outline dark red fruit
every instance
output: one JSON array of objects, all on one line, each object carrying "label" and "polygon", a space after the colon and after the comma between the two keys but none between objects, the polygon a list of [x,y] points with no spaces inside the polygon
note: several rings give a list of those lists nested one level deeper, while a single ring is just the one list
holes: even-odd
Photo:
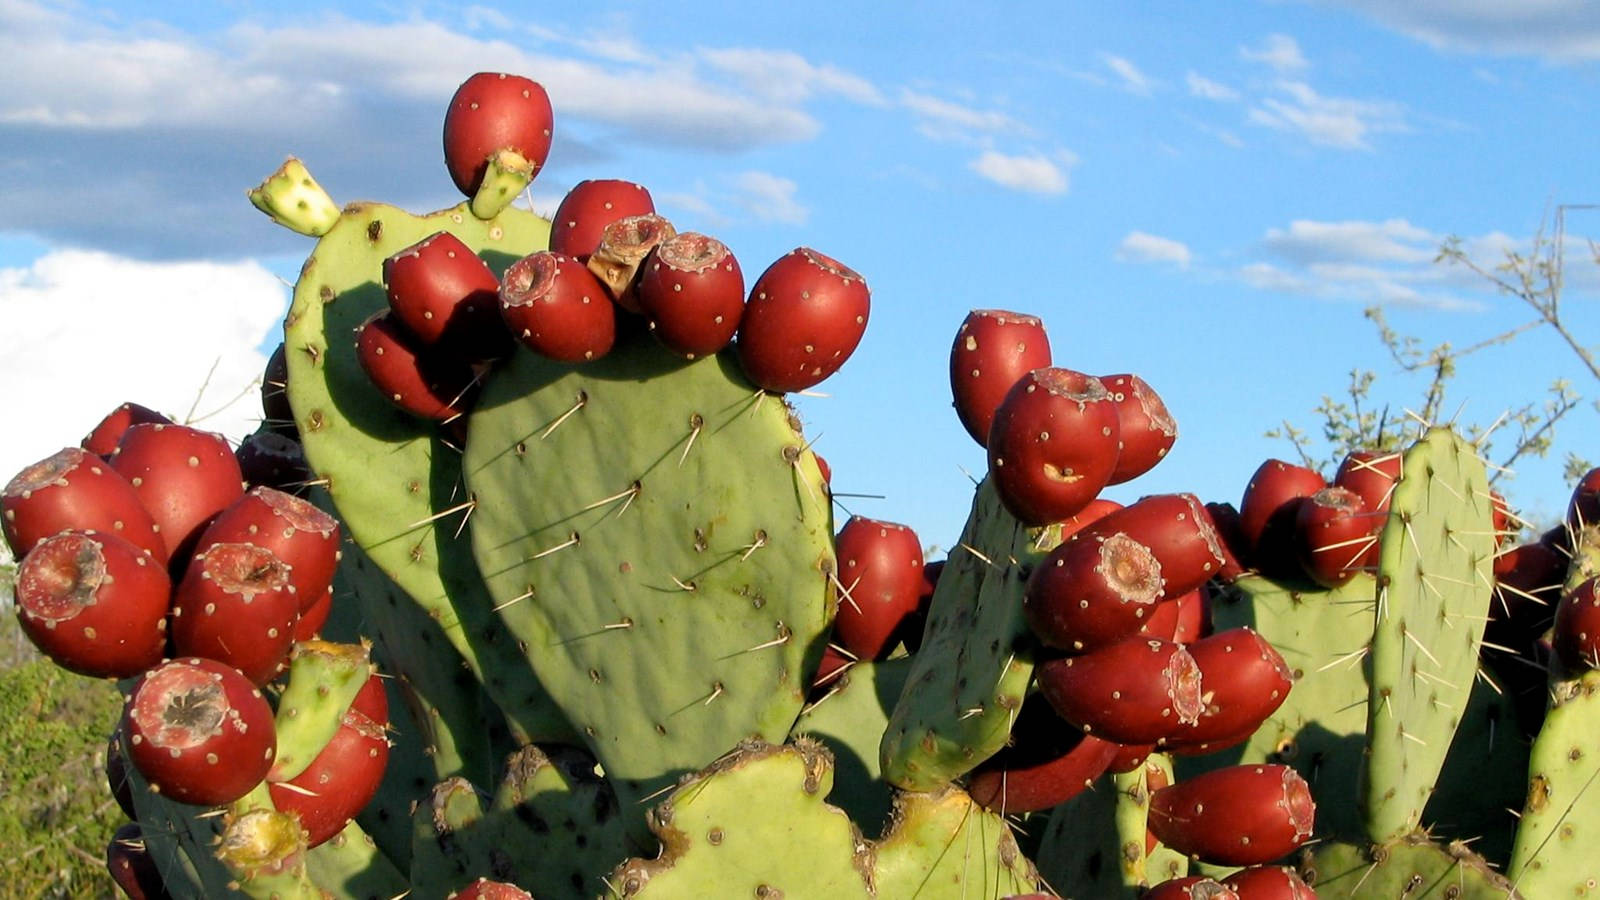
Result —
[{"label": "dark red fruit", "polygon": [[924,560],[920,541],[914,531],[900,524],[852,515],[835,539],[839,583],[843,588],[834,625],[834,638],[859,659],[880,659],[893,647],[891,639],[907,617],[915,612],[922,592]]},{"label": "dark red fruit", "polygon": [[262,376],[260,391],[263,413],[263,425],[270,432],[298,441],[299,435],[287,391],[288,375],[285,343],[280,342],[270,356]]},{"label": "dark red fruit", "polygon": [[1241,900],[1240,896],[1231,888],[1212,878],[1204,876],[1182,876],[1158,883],[1140,895],[1140,900]]},{"label": "dark red fruit", "polygon": [[128,900],[164,900],[170,896],[156,864],[143,838],[141,826],[136,822],[129,822],[117,828],[107,846],[106,863],[109,874]]},{"label": "dark red fruit", "polygon": [[477,378],[469,365],[450,354],[431,354],[419,346],[388,309],[373,314],[357,328],[357,358],[363,370],[381,394],[402,411],[422,419],[443,422],[454,420],[470,409],[476,393]]},{"label": "dark red fruit", "polygon": [[1201,675],[1204,709],[1195,723],[1174,733],[1168,743],[1190,745],[1220,742],[1249,736],[1284,702],[1293,685],[1294,677],[1280,653],[1255,630],[1238,626],[1186,645]]},{"label": "dark red fruit", "polygon": [[1110,392],[1119,412],[1119,430],[1121,445],[1118,461],[1109,483],[1116,484],[1128,481],[1150,470],[1163,459],[1174,443],[1178,432],[1176,423],[1158,394],[1139,376],[1131,374],[1101,376],[1102,382]]},{"label": "dark red fruit", "polygon": [[513,346],[498,309],[499,279],[471,248],[450,232],[439,231],[383,260],[382,275],[390,310],[421,347],[441,347],[463,360],[481,361],[507,356]]},{"label": "dark red fruit", "polygon": [[741,320],[745,296],[743,276],[736,259],[721,241],[693,232],[683,232],[661,243],[641,272],[637,285],[637,299],[655,337],[673,352],[692,358],[714,354],[730,344]]},{"label": "dark red fruit", "polygon": [[831,643],[826,645],[820,662],[811,684],[813,690],[824,689],[842,677],[856,661],[839,647]]},{"label": "dark red fruit", "polygon": [[293,634],[293,643],[298,643],[316,638],[325,625],[332,610],[334,594],[332,585],[308,606],[303,606],[295,623]]},{"label": "dark red fruit", "polygon": [[1149,495],[1099,518],[1076,535],[1074,539],[1082,539],[1091,534],[1106,535],[1124,533],[1136,539],[1150,550],[1159,563],[1164,583],[1161,594],[1163,599],[1175,598],[1197,589],[1220,571],[1226,560],[1225,550],[1208,514],[1198,499],[1191,493]]},{"label": "dark red fruit", "polygon": [[302,494],[306,491],[311,474],[299,441],[272,431],[258,431],[244,438],[235,452],[246,485],[251,487],[260,486],[272,487],[289,493]]},{"label": "dark red fruit", "polygon": [[1332,481],[1333,485],[1351,490],[1360,495],[1368,509],[1376,514],[1387,515],[1393,490],[1400,477],[1402,457],[1399,452],[1384,452],[1357,450],[1349,453],[1341,463]]},{"label": "dark red fruit", "polygon": [[1123,508],[1122,504],[1113,500],[1097,497],[1075,515],[1060,522],[1060,539],[1065,541],[1107,515]]},{"label": "dark red fruit", "polygon": [[1300,502],[1328,486],[1316,470],[1270,458],[1256,470],[1245,490],[1239,509],[1239,527],[1248,550],[1248,561],[1254,568],[1268,575],[1291,576],[1300,572],[1296,547],[1296,523]]},{"label": "dark red fruit", "polygon": [[950,375],[954,407],[964,427],[979,445],[987,447],[990,427],[996,410],[1012,386],[1028,372],[1052,365],[1051,350],[1042,320],[1034,316],[1003,310],[972,310],[960,326],[951,350]]},{"label": "dark red fruit", "polygon": [[1162,565],[1144,544],[1126,533],[1098,534],[1091,529],[1054,548],[1034,570],[1024,592],[1024,615],[1034,635],[1046,645],[1076,653],[1106,646],[1137,633],[1163,596]]},{"label": "dark red fruit", "polygon": [[502,151],[512,151],[536,175],[547,159],[552,139],[553,114],[548,96],[541,85],[524,77],[499,73],[477,73],[465,81],[455,92],[444,120],[443,146],[446,165],[457,188],[470,198],[475,195],[484,177],[491,157]]},{"label": "dark red fruit", "polygon": [[507,882],[493,881],[481,876],[477,880],[460,890],[447,895],[446,900],[533,900],[532,895],[520,888]]},{"label": "dark red fruit", "polygon": [[1600,596],[1596,579],[1590,578],[1564,595],[1556,609],[1552,634],[1552,644],[1559,659],[1570,672],[1580,672],[1600,667]]},{"label": "dark red fruit", "polygon": [[1564,522],[1569,530],[1573,532],[1600,523],[1600,466],[1590,470],[1583,475],[1575,486],[1570,499]]},{"label": "dark red fruit", "polygon": [[1117,751],[1108,765],[1107,771],[1117,774],[1124,774],[1134,771],[1145,764],[1150,754],[1156,750],[1154,743],[1132,744],[1122,744],[1117,745]]},{"label": "dark red fruit", "polygon": [[1188,644],[1203,638],[1206,625],[1206,595],[1204,590],[1198,588],[1178,597],[1159,601],[1139,630],[1140,634],[1174,641],[1178,643]]},{"label": "dark red fruit", "polygon": [[171,586],[167,570],[148,553],[115,536],[89,531],[64,531],[39,543],[23,558],[16,571],[14,590],[18,622],[31,641],[56,663],[73,672],[93,677],[132,678],[161,661],[166,643],[166,622]]},{"label": "dark red fruit", "polygon": [[616,334],[615,307],[606,289],[592,273],[574,258],[553,252],[544,251],[529,255],[512,264],[504,273],[500,294],[501,313],[513,336],[536,353],[560,362],[581,363],[600,358],[612,348]]},{"label": "dark red fruit", "polygon": [[1296,544],[1301,568],[1312,580],[1325,587],[1332,588],[1346,583],[1365,567],[1375,564],[1379,535],[1385,518],[1370,511],[1362,496],[1347,488],[1335,486],[1320,490],[1299,502],[1295,526],[1297,537]]},{"label": "dark red fruit", "polygon": [[1012,728],[1010,740],[1007,746],[974,769],[969,777],[967,790],[972,799],[981,806],[1005,814],[1044,810],[1065,802],[1089,787],[1107,768],[1121,746],[1091,735],[1066,729],[1058,716],[1046,704],[1034,702],[1024,704]]},{"label": "dark red fruit", "polygon": [[222,435],[181,425],[143,424],[129,427],[108,463],[128,480],[155,522],[174,565],[190,552],[208,520],[244,494],[243,474],[230,446]]},{"label": "dark red fruit", "polygon": [[668,220],[654,213],[622,218],[603,228],[600,243],[584,263],[605,287],[609,295],[621,308],[636,314],[644,312],[637,300],[635,286],[641,268],[652,252],[662,243],[675,235],[677,231]]},{"label": "dark red fruit", "polygon": [[1205,504],[1205,509],[1221,542],[1224,561],[1216,576],[1225,583],[1231,583],[1246,572],[1246,567],[1243,561],[1249,557],[1249,548],[1246,544],[1240,525],[1239,514],[1233,504],[1224,502],[1210,502]]},{"label": "dark red fruit", "polygon": [[631,216],[655,213],[653,201],[647,189],[635,183],[621,180],[587,180],[579,183],[566,195],[552,218],[549,245],[550,251],[586,261],[599,245],[604,228],[612,222]]},{"label": "dark red fruit", "polygon": [[987,444],[990,475],[1006,508],[1027,525],[1040,526],[1070,518],[1083,510],[1107,484],[1118,457],[1118,413],[1108,391],[1097,378],[1063,368],[1039,368],[1027,374],[1012,387],[996,411]]},{"label": "dark red fruit", "polygon": [[774,393],[809,389],[837,371],[852,354],[864,334],[870,311],[870,291],[861,275],[829,257],[803,246],[792,251],[768,266],[753,286],[737,335],[737,347],[742,369],[754,384]]},{"label": "dark red fruit", "polygon": [[250,543],[270,551],[290,567],[289,579],[303,609],[319,601],[331,585],[340,557],[341,530],[336,519],[307,501],[275,489],[258,487],[252,489],[220,513],[203,532],[198,547],[202,550],[215,543]]},{"label": "dark red fruit", "polygon": [[1233,889],[1241,900],[1316,900],[1316,893],[1300,876],[1294,869],[1280,866],[1253,866],[1238,870],[1223,879],[1223,883]]},{"label": "dark red fruit", "polygon": [[171,420],[163,414],[133,402],[125,402],[108,414],[81,442],[81,447],[90,453],[103,457],[109,456],[115,449],[122,436],[130,426],[137,424],[171,424]]},{"label": "dark red fruit", "polygon": [[387,705],[382,680],[374,673],[345,712],[335,734],[303,772],[285,782],[269,782],[268,787],[274,805],[279,811],[296,814],[307,833],[307,848],[314,847],[337,835],[353,817],[366,807],[376,793],[385,771],[389,753]]},{"label": "dark red fruit", "polygon": [[256,685],[235,669],[215,660],[187,658],[168,661],[146,673],[134,686],[124,710],[122,727],[127,758],[154,790],[173,800],[201,806],[225,805],[242,796],[263,779],[273,761],[277,745],[272,709]]},{"label": "dark red fruit", "polygon": [[20,559],[39,541],[65,530],[72,529],[116,535],[147,551],[163,566],[168,562],[168,547],[137,492],[125,477],[98,456],[79,448],[67,448],[25,468],[10,480],[0,495],[0,527],[15,558]]},{"label": "dark red fruit", "polygon": [[195,555],[173,595],[171,630],[173,646],[177,653],[222,661],[240,671],[255,684],[264,685],[283,668],[291,647],[301,604],[290,582],[290,567],[269,550],[249,543],[214,543]]},{"label": "dark red fruit", "polygon": [[1148,826],[1161,843],[1174,850],[1214,864],[1243,866],[1267,863],[1283,857],[1309,840],[1313,830],[1315,809],[1307,782],[1292,768],[1276,764],[1229,766],[1185,779],[1150,794]]},{"label": "dark red fruit", "polygon": [[1200,672],[1191,655],[1182,645],[1153,638],[1134,637],[1080,656],[1049,660],[1038,666],[1036,680],[1046,699],[1061,717],[1080,730],[1120,744],[1149,744],[1163,739],[1182,728],[1193,725],[1204,710]]}]

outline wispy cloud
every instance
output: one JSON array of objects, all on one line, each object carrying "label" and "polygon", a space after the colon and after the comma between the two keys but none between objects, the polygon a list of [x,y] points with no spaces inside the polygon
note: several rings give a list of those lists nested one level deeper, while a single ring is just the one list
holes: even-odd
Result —
[{"label": "wispy cloud", "polygon": [[1021,192],[1045,195],[1065,194],[1070,188],[1069,170],[1076,160],[1071,154],[1059,153],[1053,158],[1040,153],[1008,155],[989,149],[970,163],[970,168],[980,176],[1003,187]]},{"label": "wispy cloud", "polygon": [[1101,53],[1101,59],[1104,64],[1116,77],[1121,87],[1129,92],[1142,96],[1150,95],[1157,83],[1139,69],[1133,62],[1124,57],[1108,53]]},{"label": "wispy cloud", "polygon": [[1281,81],[1276,84],[1275,96],[1261,96],[1249,110],[1248,117],[1252,123],[1297,135],[1317,145],[1350,150],[1372,150],[1370,137],[1376,133],[1410,131],[1404,106],[1395,102],[1323,96],[1303,81]]},{"label": "wispy cloud", "polygon": [[1116,260],[1133,263],[1152,263],[1169,264],[1185,269],[1189,267],[1193,256],[1190,248],[1182,242],[1146,232],[1135,230],[1126,235],[1120,243],[1115,254]]},{"label": "wispy cloud", "polygon": [[864,105],[883,106],[886,100],[876,86],[866,79],[831,65],[817,65],[795,52],[745,48],[702,50],[698,56],[710,66],[735,76],[748,91],[777,102],[793,104],[821,95],[836,95]]},{"label": "wispy cloud", "polygon": [[1190,95],[1203,99],[1222,102],[1233,102],[1239,100],[1241,95],[1237,90],[1229,86],[1202,76],[1195,72],[1191,71],[1186,74],[1186,82]]},{"label": "wispy cloud", "polygon": [[1239,50],[1240,56],[1247,61],[1266,65],[1280,73],[1286,75],[1297,73],[1307,68],[1309,64],[1298,43],[1293,37],[1283,34],[1271,34],[1256,46],[1242,46]]},{"label": "wispy cloud", "polygon": [[759,221],[803,226],[809,217],[809,209],[796,200],[798,185],[792,180],[769,173],[758,171],[745,171],[734,177],[735,199],[738,205]]},{"label": "wispy cloud", "polygon": [[1390,28],[1436,48],[1503,55],[1530,56],[1561,63],[1600,59],[1600,7],[1588,0],[1539,0],[1535,2],[1460,2],[1456,0],[1411,0],[1399,4],[1390,0],[1322,0],[1326,3],[1356,9]]},{"label": "wispy cloud", "polygon": [[919,130],[927,137],[942,140],[961,140],[970,141],[997,134],[1029,135],[1030,130],[1025,124],[1010,114],[999,110],[983,109],[949,100],[924,92],[905,88],[899,94],[899,104],[917,117]]}]

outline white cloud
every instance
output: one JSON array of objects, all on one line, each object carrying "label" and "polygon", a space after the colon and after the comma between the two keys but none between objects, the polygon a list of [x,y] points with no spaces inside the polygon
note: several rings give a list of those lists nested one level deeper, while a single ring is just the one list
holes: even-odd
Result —
[{"label": "white cloud", "polygon": [[864,105],[881,106],[887,101],[870,81],[830,65],[817,66],[795,52],[742,48],[701,50],[697,56],[714,68],[733,74],[749,89],[762,96],[784,103],[796,103],[820,94],[838,95]]},{"label": "white cloud", "polygon": [[973,132],[983,135],[1005,133],[1026,134],[1030,131],[1023,123],[1006,113],[996,110],[979,109],[909,89],[902,89],[899,98],[900,104],[919,119],[919,129],[924,135],[937,139],[968,139]]},{"label": "white cloud", "polygon": [[1186,82],[1191,95],[1199,98],[1222,102],[1232,102],[1240,99],[1240,93],[1233,88],[1190,71],[1186,77]]},{"label": "white cloud", "polygon": [[1295,220],[1285,229],[1277,228],[1269,229],[1263,241],[1264,246],[1275,254],[1302,265],[1332,261],[1348,261],[1415,264],[1432,263],[1444,236],[1414,225],[1403,218],[1379,221],[1336,221]]},{"label": "white cloud", "polygon": [[251,387],[267,361],[256,349],[280,322],[287,302],[287,287],[257,263],[147,263],[90,251],[56,251],[41,257],[27,268],[0,269],[0,312],[8,325],[0,334],[0,382],[11,386],[6,398],[9,414],[28,427],[10,429],[0,451],[0,481],[65,446],[74,445],[108,413],[123,401],[134,401],[182,420],[191,410],[208,417],[193,424],[237,440],[255,430],[261,415],[259,393]]},{"label": "white cloud", "polygon": [[1155,82],[1144,73],[1131,61],[1123,57],[1103,52],[1101,56],[1102,61],[1120,81],[1122,87],[1131,93],[1147,97],[1155,86]]},{"label": "white cloud", "polygon": [[1240,47],[1240,56],[1245,60],[1266,65],[1282,74],[1295,73],[1307,68],[1309,64],[1302,52],[1298,43],[1293,37],[1282,34],[1271,34],[1255,47]]},{"label": "white cloud", "polygon": [[1120,261],[1136,263],[1162,263],[1175,265],[1180,268],[1188,268],[1192,259],[1192,252],[1186,244],[1176,240],[1136,230],[1125,236],[1118,246],[1115,256]]},{"label": "white cloud", "polygon": [[1517,3],[1500,0],[1323,0],[1327,4],[1357,9],[1392,29],[1439,49],[1507,55],[1532,56],[1555,62],[1569,62],[1600,59],[1600,7],[1589,0],[1523,0]]},{"label": "white cloud", "polygon": [[1314,144],[1341,149],[1372,150],[1369,138],[1374,133],[1409,131],[1403,106],[1389,101],[1376,101],[1322,96],[1306,83],[1297,81],[1280,81],[1276,86],[1279,96],[1262,97],[1249,113],[1249,120],[1256,124],[1299,135]]},{"label": "white cloud", "polygon": [[1007,155],[989,149],[968,165],[981,177],[1012,190],[1045,195],[1057,195],[1066,193],[1070,186],[1068,170],[1076,161],[1070,154],[1060,153],[1055,159],[1038,153],[1019,155]]},{"label": "white cloud", "polygon": [[796,200],[797,186],[794,181],[770,173],[757,171],[746,171],[735,176],[736,203],[761,222],[804,225],[809,216],[809,209]]}]

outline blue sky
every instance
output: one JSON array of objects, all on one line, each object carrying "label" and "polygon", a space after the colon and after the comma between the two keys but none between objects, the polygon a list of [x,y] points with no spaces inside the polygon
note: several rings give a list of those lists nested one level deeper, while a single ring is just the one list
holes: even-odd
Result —
[{"label": "blue sky", "polygon": [[[1600,7],[1581,2],[1334,2],[1066,4],[817,4],[768,12],[743,3],[550,5],[219,3],[0,3],[0,279],[0,379],[14,412],[0,467],[9,473],[77,439],[116,403],[132,399],[178,415],[224,409],[204,423],[238,438],[256,413],[252,395],[228,408],[275,344],[287,288],[311,242],[267,222],[243,196],[290,153],[301,157],[337,202],[379,199],[424,212],[457,202],[439,153],[439,126],[453,88],[475,70],[513,71],[544,83],[557,111],[554,150],[530,197],[546,213],[575,181],[620,177],[645,184],[677,227],[720,236],[752,278],[787,249],[809,245],[859,270],[874,291],[871,325],[854,359],[798,406],[841,491],[883,496],[845,500],[851,511],[913,525],[927,545],[954,542],[985,459],[949,410],[948,346],[968,309],[1007,308],[1044,317],[1059,365],[1095,374],[1138,373],[1165,398],[1181,429],[1170,459],[1109,497],[1182,490],[1234,503],[1259,462],[1294,450],[1262,434],[1284,420],[1315,430],[1314,406],[1359,367],[1378,371],[1377,393],[1397,410],[1420,401],[1420,383],[1397,372],[1361,310],[1380,303],[1394,326],[1425,341],[1470,344],[1531,318],[1469,273],[1432,261],[1448,234],[1489,265],[1528,243],[1559,205],[1600,202],[1594,162]],[[1446,405],[1465,422],[1486,423],[1565,376],[1587,396],[1600,388],[1553,335],[1538,330],[1466,361]],[[1600,234],[1600,212],[1570,211],[1565,317],[1578,335],[1600,342],[1596,269],[1583,236]],[[1534,518],[1553,516],[1569,492],[1555,461],[1519,463],[1505,489]],[[1599,459],[1600,416],[1588,405],[1562,425],[1556,445]]]}]

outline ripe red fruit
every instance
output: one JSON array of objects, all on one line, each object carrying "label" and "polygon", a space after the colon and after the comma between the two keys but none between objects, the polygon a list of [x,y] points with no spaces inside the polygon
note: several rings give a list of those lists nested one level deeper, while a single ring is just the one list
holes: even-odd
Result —
[{"label": "ripe red fruit", "polygon": [[737,334],[737,349],[742,369],[754,384],[774,393],[809,389],[837,371],[855,350],[865,331],[870,311],[870,291],[861,275],[828,256],[802,246],[773,262],[754,283]]},{"label": "ripe red fruit", "polygon": [[143,837],[141,826],[136,822],[128,822],[117,828],[106,849],[106,865],[111,878],[129,900],[153,900],[170,897],[164,881]]},{"label": "ripe red fruit", "polygon": [[79,448],[66,448],[23,469],[8,482],[0,496],[0,528],[15,558],[21,558],[40,541],[69,528],[115,535],[150,553],[162,566],[168,562],[167,544],[130,481],[98,456]]},{"label": "ripe red fruit", "polygon": [[1252,866],[1238,870],[1223,879],[1223,883],[1234,890],[1241,900],[1316,900],[1316,893],[1300,876],[1294,869],[1281,866]]},{"label": "ripe red fruit", "polygon": [[266,486],[297,494],[304,494],[312,477],[299,441],[276,432],[262,430],[253,433],[242,440],[235,452],[245,483],[250,486]]},{"label": "ripe red fruit", "polygon": [[1299,573],[1299,567],[1295,541],[1297,516],[1300,502],[1328,485],[1321,475],[1313,469],[1270,458],[1256,470],[1246,488],[1239,507],[1239,528],[1248,551],[1249,563],[1265,574],[1282,576]]},{"label": "ripe red fruit", "polygon": [[1120,745],[1091,735],[1064,729],[1059,717],[1046,705],[1036,702],[1024,704],[1013,726],[1009,744],[973,770],[968,780],[967,791],[976,804],[1003,814],[1043,810],[1065,802],[1089,787],[1107,768],[1120,749]]},{"label": "ripe red fruit", "polygon": [[879,659],[893,648],[892,638],[906,618],[916,611],[923,587],[924,560],[920,542],[914,531],[903,525],[853,515],[838,534],[835,543],[839,582],[844,587],[834,625],[834,638],[859,659]]},{"label": "ripe red fruit", "polygon": [[384,259],[381,272],[390,310],[420,346],[441,346],[463,360],[481,361],[506,356],[513,346],[498,309],[499,279],[473,250],[451,232],[440,231]]},{"label": "ripe red fruit", "polygon": [[1280,653],[1255,630],[1239,626],[1190,643],[1187,647],[1199,670],[1203,687],[1204,710],[1193,724],[1174,733],[1167,743],[1175,745],[1211,744],[1211,749],[1220,749],[1220,742],[1248,737],[1284,702],[1294,683],[1294,677]]},{"label": "ripe red fruit", "polygon": [[297,441],[300,436],[288,395],[288,373],[285,343],[280,342],[270,356],[262,374],[260,393],[263,413],[262,425],[264,429],[261,433],[273,433]]},{"label": "ripe red fruit", "polygon": [[615,308],[606,289],[593,274],[573,257],[542,250],[512,264],[504,274],[500,291],[501,313],[513,336],[536,353],[560,362],[582,363],[603,357],[611,348],[616,336]]},{"label": "ripe red fruit", "polygon": [[1375,451],[1357,450],[1349,453],[1341,463],[1333,479],[1333,485],[1349,489],[1362,497],[1367,508],[1376,514],[1387,514],[1395,483],[1400,479],[1402,458],[1399,452],[1380,453]]},{"label": "ripe red fruit", "polygon": [[363,370],[381,394],[399,409],[411,415],[431,421],[446,422],[457,418],[470,409],[475,396],[477,381],[470,366],[449,354],[431,354],[419,346],[388,309],[373,314],[357,328],[357,358]]},{"label": "ripe red fruit", "polygon": [[1563,665],[1573,672],[1580,672],[1600,667],[1600,592],[1595,578],[1591,578],[1563,596],[1556,609],[1552,634],[1553,646]]},{"label": "ripe red fruit", "polygon": [[481,876],[476,880],[460,890],[447,895],[446,900],[533,900],[532,895],[517,886],[506,882],[493,881]]},{"label": "ripe red fruit", "polygon": [[1600,522],[1600,466],[1585,473],[1575,486],[1571,496],[1565,518],[1565,526],[1574,534],[1583,528],[1593,526]]},{"label": "ripe red fruit", "polygon": [[1385,518],[1370,511],[1362,497],[1352,490],[1335,486],[1320,490],[1299,502],[1295,526],[1298,557],[1302,569],[1314,582],[1330,588],[1345,584],[1362,568],[1375,562],[1379,534]]},{"label": "ripe red fruit", "polygon": [[955,338],[950,357],[950,376],[954,407],[962,424],[979,445],[987,447],[989,432],[995,411],[1011,387],[1028,372],[1051,365],[1051,350],[1043,322],[1034,316],[1002,310],[972,310],[963,322]]},{"label": "ripe red fruit", "polygon": [[111,454],[128,428],[135,424],[171,424],[171,420],[163,414],[133,402],[125,402],[108,414],[81,442],[82,449],[105,458]]},{"label": "ripe red fruit", "polygon": [[1002,502],[1011,513],[1028,526],[1041,526],[1072,517],[1082,511],[1106,485],[1118,459],[1118,413],[1108,391],[1098,379],[1072,370],[1052,367],[1033,370],[1014,384],[996,411],[988,441],[989,470]]},{"label": "ripe red fruit", "polygon": [[1103,535],[1126,533],[1147,547],[1160,564],[1163,581],[1162,599],[1172,599],[1197,589],[1220,571],[1226,560],[1226,552],[1208,514],[1198,499],[1190,493],[1149,495],[1099,518],[1074,536],[1082,539],[1091,533]]},{"label": "ripe red fruit", "polygon": [[256,685],[232,667],[210,659],[187,658],[168,661],[145,673],[131,691],[120,726],[126,739],[125,756],[156,792],[179,802],[203,806],[226,804],[242,796],[263,779],[275,759],[276,738],[272,709]]},{"label": "ripe red fruit", "polygon": [[334,735],[303,772],[285,782],[269,782],[268,787],[274,805],[279,811],[295,813],[307,833],[307,848],[314,847],[333,837],[371,801],[382,781],[389,754],[387,703],[381,678],[373,673],[344,714]]},{"label": "ripe red fruit", "polygon": [[157,526],[171,559],[177,562],[189,553],[206,523],[244,493],[243,475],[233,451],[224,436],[181,425],[143,424],[130,426],[107,464],[127,478]]},{"label": "ripe red fruit", "polygon": [[17,569],[14,590],[19,625],[37,647],[59,665],[71,671],[94,677],[131,678],[162,661],[166,643],[166,622],[171,584],[165,567],[145,551],[116,536],[90,531],[64,531],[39,542],[22,560]]},{"label": "ripe red fruit", "polygon": [[1109,483],[1116,484],[1128,481],[1148,471],[1163,459],[1174,443],[1178,432],[1176,423],[1158,394],[1139,376],[1131,374],[1101,376],[1102,382],[1110,392],[1119,414],[1120,454]]},{"label": "ripe red fruit", "polygon": [[670,350],[691,359],[719,352],[731,342],[741,321],[745,296],[743,275],[735,257],[721,241],[695,232],[683,232],[660,243],[641,271],[637,285],[637,299],[655,337]]},{"label": "ripe red fruit", "polygon": [[644,312],[636,299],[635,286],[640,269],[656,247],[676,234],[676,230],[668,220],[654,213],[623,218],[609,224],[603,229],[600,242],[585,264],[601,283],[619,307],[636,314]]},{"label": "ripe red fruit", "polygon": [[1043,644],[1073,652],[1083,652],[1110,645],[1137,632],[1163,597],[1163,568],[1147,546],[1127,533],[1100,534],[1091,529],[1056,547],[1034,570],[1024,592],[1024,614],[1032,632]]},{"label": "ripe red fruit", "polygon": [[1292,767],[1276,764],[1244,765],[1221,768],[1185,779],[1150,793],[1148,826],[1161,843],[1178,852],[1215,864],[1241,866],[1264,864],[1283,857],[1309,840],[1313,831],[1315,808],[1307,782]]},{"label": "ripe red fruit", "polygon": [[1133,637],[1080,656],[1048,660],[1036,669],[1036,681],[1045,698],[1062,718],[1080,730],[1120,744],[1149,744],[1163,739],[1181,728],[1193,725],[1204,710],[1200,672],[1192,657],[1182,645],[1154,638]]},{"label": "ripe red fruit", "polygon": [[258,487],[252,489],[220,513],[203,532],[197,547],[202,550],[215,543],[250,543],[270,551],[291,568],[289,579],[303,609],[319,601],[331,585],[340,557],[341,530],[336,519],[307,501],[272,488]]},{"label": "ripe red fruit", "polygon": [[443,148],[446,165],[457,188],[470,198],[476,194],[486,172],[489,160],[497,153],[508,150],[518,154],[536,176],[548,156],[552,138],[553,114],[548,96],[541,85],[524,77],[500,73],[474,74],[458,88],[451,100],[443,125]]},{"label": "ripe red fruit", "polygon": [[584,180],[573,187],[564,198],[552,218],[548,250],[586,261],[599,245],[604,228],[612,222],[632,216],[655,213],[653,201],[647,189],[635,183],[621,180]]},{"label": "ripe red fruit", "polygon": [[1140,895],[1140,900],[1241,900],[1240,895],[1228,886],[1207,876],[1183,876],[1169,879],[1153,886]]},{"label": "ripe red fruit", "polygon": [[290,568],[268,549],[247,543],[215,543],[194,556],[173,594],[171,629],[173,646],[177,653],[223,661],[260,686],[270,681],[287,661],[301,604],[290,583]]}]

